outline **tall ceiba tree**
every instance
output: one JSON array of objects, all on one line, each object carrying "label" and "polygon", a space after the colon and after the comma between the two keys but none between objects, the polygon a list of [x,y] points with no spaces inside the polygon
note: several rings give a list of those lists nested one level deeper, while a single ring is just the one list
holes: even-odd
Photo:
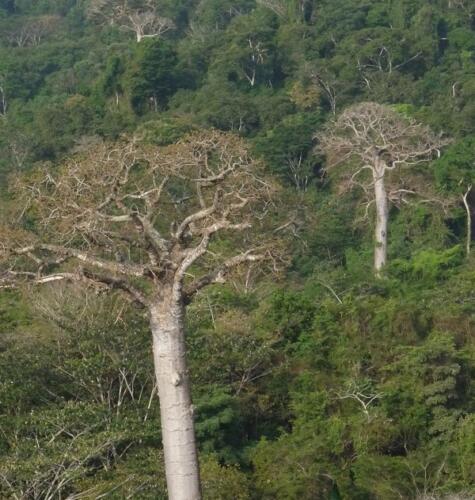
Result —
[{"label": "tall ceiba tree", "polygon": [[157,11],[156,2],[153,0],[90,0],[87,5],[86,11],[89,18],[104,24],[117,25],[121,30],[134,33],[137,43],[141,42],[145,38],[151,38],[160,37],[167,32],[175,28],[175,24],[172,20],[162,16]]},{"label": "tall ceiba tree", "polygon": [[387,106],[370,102],[364,102],[349,107],[327,127],[325,131],[315,136],[318,142],[317,150],[324,153],[327,158],[327,169],[330,174],[337,173],[343,189],[347,190],[357,188],[363,189],[368,201],[367,208],[374,204],[376,214],[375,229],[374,268],[376,275],[380,275],[387,261],[389,203],[398,204],[410,202],[410,195],[428,193],[427,184],[414,167],[440,155],[440,149],[450,141],[434,133],[427,127],[401,114]]},{"label": "tall ceiba tree", "polygon": [[69,159],[57,170],[41,169],[16,181],[11,189],[19,214],[8,216],[11,223],[3,222],[0,255],[0,280],[4,287],[25,282],[40,284],[68,281],[81,282],[99,289],[121,291],[148,311],[153,339],[153,353],[161,411],[161,422],[169,498],[173,500],[201,499],[198,462],[186,354],[184,323],[186,306],[203,286],[226,281],[232,272],[253,265],[260,270],[274,268],[276,247],[262,238],[267,214],[272,214],[272,195],[276,188],[260,176],[259,164],[251,158],[242,139],[232,135],[212,131],[193,134],[174,145],[161,148],[141,145],[134,141],[111,144],[102,143]]}]

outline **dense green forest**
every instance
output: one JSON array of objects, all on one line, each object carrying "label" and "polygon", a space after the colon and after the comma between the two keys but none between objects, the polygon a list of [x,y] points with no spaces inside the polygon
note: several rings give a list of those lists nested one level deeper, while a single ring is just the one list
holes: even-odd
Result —
[{"label": "dense green forest", "polygon": [[[276,266],[255,266],[225,283],[203,288],[188,306],[185,326],[204,499],[475,499],[475,315],[475,260],[471,246],[475,196],[475,66],[475,3],[471,0],[151,0],[0,0],[0,160],[2,249],[4,224],[15,224],[16,195],[6,189],[10,179],[34,177],[39,166],[55,176],[87,158],[92,166],[102,146],[136,137],[145,153],[183,151],[173,144],[207,130],[238,137],[261,170],[265,184],[275,186],[274,201],[259,229],[262,240],[280,240]],[[128,304],[120,295],[99,293],[92,288],[56,284],[0,289],[0,499],[167,498],[161,435],[148,319],[141,309]],[[379,178],[366,162],[360,134],[380,121],[394,133],[394,152],[386,147],[377,154],[387,167],[387,241],[375,241],[376,205],[370,191]],[[127,16],[117,16],[118,7],[156,16],[143,33]],[[387,261],[374,272],[373,254],[387,242]],[[36,212],[21,215],[22,230],[34,231]],[[216,245],[226,250],[241,242],[223,236]],[[422,141],[425,149],[412,164],[409,152]],[[183,203],[177,183],[173,206]],[[0,276],[9,265],[0,259]]]}]

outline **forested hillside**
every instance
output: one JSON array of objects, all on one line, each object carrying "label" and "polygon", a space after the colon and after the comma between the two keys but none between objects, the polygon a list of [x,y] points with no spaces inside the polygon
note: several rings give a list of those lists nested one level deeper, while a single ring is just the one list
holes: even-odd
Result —
[{"label": "forested hillside", "polygon": [[[472,244],[475,210],[475,5],[473,0],[0,0],[0,499],[167,498],[162,439],[149,321],[142,307],[150,285],[138,284],[138,277],[165,284],[169,269],[181,271],[180,299],[187,307],[185,331],[204,499],[475,499],[475,492],[475,272]],[[154,236],[163,230],[185,247],[201,236],[205,261],[181,267],[173,254],[163,275],[142,266],[143,253],[158,254],[173,244]],[[80,284],[65,283],[43,271],[61,266],[61,277],[74,275],[68,258],[84,260]],[[205,178],[190,172],[198,150],[222,168]],[[104,260],[90,262],[92,252],[115,261],[108,267],[115,277],[96,286],[91,267],[108,268]],[[150,228],[147,217],[169,179],[174,179]],[[104,209],[120,191],[122,197],[112,213]],[[204,190],[226,181],[208,200],[200,189]],[[116,232],[113,224],[133,221],[127,232]],[[48,241],[36,254],[32,236]],[[131,285],[115,278],[131,269]],[[140,224],[146,245],[131,234]],[[155,184],[159,168],[164,170],[163,184]],[[214,211],[222,218],[205,224]],[[235,263],[241,272],[227,274]],[[195,215],[184,218],[191,205]]]}]

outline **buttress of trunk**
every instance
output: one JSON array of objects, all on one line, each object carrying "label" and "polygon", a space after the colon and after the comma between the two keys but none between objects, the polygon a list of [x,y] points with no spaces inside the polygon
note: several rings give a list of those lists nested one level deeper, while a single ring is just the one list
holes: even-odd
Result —
[{"label": "buttress of trunk", "polygon": [[199,470],[189,378],[186,360],[186,351],[184,331],[184,307],[170,299],[164,299],[150,309],[155,371],[160,403],[162,437],[163,443],[168,494],[170,500],[201,500]]},{"label": "buttress of trunk", "polygon": [[387,241],[388,219],[388,200],[384,182],[384,170],[380,171],[376,171],[373,178],[374,182],[376,213],[375,241],[374,258],[374,269],[377,276],[381,276],[381,272],[387,261]]}]

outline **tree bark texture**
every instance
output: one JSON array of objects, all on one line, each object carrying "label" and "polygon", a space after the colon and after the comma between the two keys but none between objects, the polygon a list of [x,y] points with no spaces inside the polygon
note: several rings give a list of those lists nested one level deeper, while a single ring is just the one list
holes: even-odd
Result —
[{"label": "tree bark texture", "polygon": [[466,247],[466,251],[467,259],[470,255],[471,248],[472,232],[472,225],[471,208],[468,200],[472,189],[472,185],[470,185],[465,193],[462,197],[467,216],[467,224]]},{"label": "tree bark texture", "polygon": [[170,500],[201,500],[199,469],[194,427],[193,410],[188,372],[187,367],[184,328],[184,307],[181,302],[173,299],[171,295],[161,299],[152,306],[150,312],[151,327],[153,335],[153,342],[154,362],[160,403],[162,438],[163,442],[168,493]]},{"label": "tree bark texture", "polygon": [[388,206],[388,198],[384,181],[384,168],[376,168],[373,173],[373,178],[375,194],[376,217],[375,238],[374,263],[374,268],[377,276],[379,276],[387,261],[387,242],[388,220],[389,211]]}]

